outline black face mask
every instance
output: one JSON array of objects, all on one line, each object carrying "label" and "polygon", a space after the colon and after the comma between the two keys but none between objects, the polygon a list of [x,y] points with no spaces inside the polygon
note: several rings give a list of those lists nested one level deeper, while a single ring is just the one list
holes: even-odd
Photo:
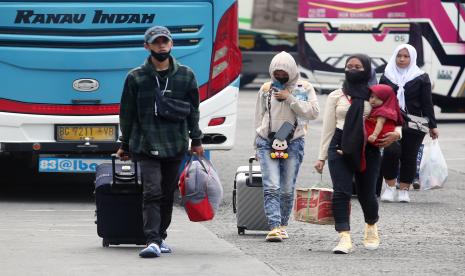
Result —
[{"label": "black face mask", "polygon": [[346,80],[351,83],[359,83],[367,81],[366,79],[366,75],[365,71],[361,71],[353,69],[349,70],[346,70],[345,73]]},{"label": "black face mask", "polygon": [[283,77],[281,78],[277,78],[275,79],[283,85],[289,81],[289,77]]},{"label": "black face mask", "polygon": [[161,62],[165,61],[170,55],[170,51],[169,51],[165,53],[157,53],[152,50],[151,51],[151,56],[153,57],[157,60]]}]

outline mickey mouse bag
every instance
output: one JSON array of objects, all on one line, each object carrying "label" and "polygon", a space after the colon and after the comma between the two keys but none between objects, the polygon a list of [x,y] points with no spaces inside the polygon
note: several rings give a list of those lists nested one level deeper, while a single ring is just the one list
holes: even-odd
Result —
[{"label": "mickey mouse bag", "polygon": [[286,151],[288,147],[288,141],[292,136],[296,126],[286,121],[282,125],[278,131],[273,135],[273,139],[271,147],[272,147],[272,151],[270,154],[271,158],[275,159],[276,158],[288,159],[288,154]]},{"label": "mickey mouse bag", "polygon": [[296,127],[297,123],[293,124],[286,121],[280,127],[277,132],[271,132],[272,127],[271,126],[271,95],[276,91],[278,91],[285,88],[279,83],[273,83],[268,95],[267,99],[268,103],[269,127],[269,133],[268,137],[272,142],[271,146],[272,150],[269,156],[273,159],[288,159],[288,154],[286,151],[288,147],[288,143],[293,136],[294,131]]}]

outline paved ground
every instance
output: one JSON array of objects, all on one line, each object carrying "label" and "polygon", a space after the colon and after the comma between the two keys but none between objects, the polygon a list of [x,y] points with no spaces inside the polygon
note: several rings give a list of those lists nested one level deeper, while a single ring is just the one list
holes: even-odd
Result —
[{"label": "paved ground", "polygon": [[268,243],[264,242],[265,232],[249,231],[243,236],[237,235],[236,222],[232,215],[231,206],[225,205],[214,221],[205,225],[220,237],[233,244],[247,254],[255,257],[267,264],[282,275],[308,275],[312,273],[320,273],[324,275],[446,275],[464,275],[465,242],[463,236],[465,221],[464,205],[465,195],[463,184],[463,175],[453,173],[450,177],[447,189],[427,192],[411,192],[413,202],[409,204],[391,203],[381,203],[379,225],[381,240],[381,245],[378,251],[369,251],[364,249],[361,243],[363,236],[363,219],[357,199],[352,200],[352,215],[351,222],[355,252],[345,256],[332,254],[331,249],[337,244],[337,236],[332,226],[323,226],[291,221],[289,228],[290,239],[282,243]]},{"label": "paved ground", "polygon": [[[253,153],[252,146],[253,130],[252,125],[256,91],[250,90],[240,92],[239,116],[235,147],[232,151],[212,153],[212,159],[221,177],[225,193],[224,201],[214,220],[206,223],[190,223],[183,210],[178,207],[175,211],[169,239],[176,253],[153,260],[142,260],[136,255],[142,247],[128,246],[101,248],[101,240],[97,236],[94,222],[94,206],[91,185],[78,189],[73,188],[73,182],[92,182],[89,177],[81,179],[75,176],[56,178],[53,186],[44,178],[29,185],[19,182],[24,170],[19,172],[0,166],[6,172],[0,180],[1,187],[14,182],[15,192],[0,190],[0,275],[140,275],[313,275],[429,275],[465,275],[465,242],[463,235],[465,220],[465,162],[465,129],[463,124],[465,115],[438,115],[447,119],[458,117],[463,121],[447,121],[439,124],[441,146],[449,166],[449,178],[443,190],[411,192],[412,204],[381,203],[379,228],[381,236],[381,247],[376,251],[367,251],[362,247],[363,223],[360,207],[356,199],[352,200],[352,228],[355,252],[349,255],[333,255],[331,250],[337,242],[337,235],[332,226],[321,226],[291,221],[289,228],[290,239],[282,243],[265,243],[264,238],[266,233],[247,231],[243,237],[237,234],[235,216],[232,211],[231,195],[235,170],[238,166],[246,164],[248,156]],[[298,180],[298,186],[307,187],[319,181],[320,177],[312,168],[316,157],[321,126],[321,119],[312,122],[306,141],[306,153]],[[323,175],[323,181],[330,181],[327,168]],[[323,107],[326,96],[319,96],[320,103]]]},{"label": "paved ground", "polygon": [[[313,225],[295,221],[290,222],[289,231],[291,239],[282,243],[266,243],[264,239],[266,232],[246,231],[246,236],[238,236],[235,217],[232,212],[231,193],[235,167],[246,164],[246,157],[253,152],[251,144],[253,134],[252,127],[253,109],[255,102],[255,90],[241,91],[236,145],[233,151],[214,153],[212,159],[217,167],[223,168],[221,174],[225,189],[225,200],[221,210],[213,222],[205,223],[216,235],[233,244],[247,254],[253,256],[266,263],[281,275],[308,275],[315,273],[326,275],[461,275],[465,275],[465,241],[463,237],[465,222],[465,158],[465,129],[463,125],[464,115],[439,114],[440,118],[458,118],[462,121],[438,125],[441,131],[440,142],[448,162],[450,175],[445,188],[441,190],[411,192],[412,204],[381,203],[379,227],[382,242],[379,251],[366,251],[361,243],[363,236],[363,218],[360,206],[356,198],[352,200],[352,214],[351,221],[353,240],[355,244],[355,252],[347,256],[335,255],[330,252],[338,240],[337,235],[332,226]],[[311,126],[306,141],[306,154],[296,186],[307,187],[318,181],[320,177],[312,168],[317,153],[322,119],[317,119]],[[322,181],[331,181],[326,167]],[[323,109],[326,96],[319,96],[320,102]]]},{"label": "paved ground", "polygon": [[[32,196],[1,193],[0,210],[0,276],[25,275],[154,275],[208,275],[212,276],[223,275],[240,276],[259,275],[278,275],[270,266],[246,254],[233,245],[215,235],[202,224],[189,222],[183,209],[176,207],[173,216],[173,223],[170,229],[168,241],[174,252],[155,259],[140,259],[137,254],[144,247],[132,245],[111,246],[107,248],[101,247],[101,240],[97,235],[94,220],[95,205],[89,197],[77,196],[63,200],[60,194],[54,194],[48,189],[40,191],[30,186],[29,191],[37,192],[41,196]],[[41,194],[46,190],[48,195]]]}]

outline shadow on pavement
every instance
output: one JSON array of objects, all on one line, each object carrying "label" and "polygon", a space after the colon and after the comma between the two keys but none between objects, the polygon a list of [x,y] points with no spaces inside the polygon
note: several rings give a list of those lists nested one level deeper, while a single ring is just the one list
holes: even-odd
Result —
[{"label": "shadow on pavement", "polygon": [[9,168],[8,173],[3,173],[0,182],[0,201],[13,201],[58,202],[94,202],[94,197],[93,193],[94,187],[94,174],[37,174],[28,169],[24,169],[18,170],[13,168]]}]

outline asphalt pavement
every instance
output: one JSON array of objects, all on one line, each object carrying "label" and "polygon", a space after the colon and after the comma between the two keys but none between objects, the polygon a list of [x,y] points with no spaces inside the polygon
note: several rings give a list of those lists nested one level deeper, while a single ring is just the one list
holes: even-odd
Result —
[{"label": "asphalt pavement", "polygon": [[[381,241],[380,249],[373,251],[365,250],[361,244],[364,224],[360,206],[356,198],[352,200],[351,228],[355,251],[348,255],[336,255],[331,252],[339,238],[331,225],[315,225],[291,220],[288,230],[291,239],[281,243],[265,243],[265,231],[246,231],[245,235],[238,235],[235,216],[232,210],[232,189],[235,170],[238,166],[245,165],[249,156],[253,153],[253,114],[257,87],[240,92],[236,140],[234,150],[213,152],[211,158],[219,173],[224,189],[224,201],[212,221],[201,223],[190,222],[181,206],[176,206],[167,241],[175,252],[153,259],[140,259],[137,253],[144,247],[128,245],[103,248],[94,223],[95,206],[89,188],[79,191],[63,189],[74,179],[60,179],[56,181],[59,188],[44,189],[45,183],[40,187],[25,187],[14,194],[0,191],[0,275],[239,275],[456,275],[465,275],[465,241],[464,237],[465,215],[465,129],[463,125],[465,114],[458,115],[459,121],[446,114],[437,115],[453,122],[439,123],[441,145],[449,167],[449,177],[444,188],[439,190],[410,192],[412,202],[408,204],[394,203],[380,203],[380,217],[379,226]],[[317,155],[321,124],[321,118],[311,122],[307,137],[304,161],[297,182],[297,187],[309,187],[321,179],[312,167]],[[331,181],[326,167],[322,181]],[[319,95],[320,104],[323,109],[326,96]],[[0,184],[15,180],[0,178]],[[63,194],[54,194],[58,189]]]},{"label": "asphalt pavement", "polygon": [[[214,220],[205,224],[213,233],[270,266],[281,275],[465,275],[465,241],[464,237],[465,223],[465,130],[465,114],[443,114],[438,112],[440,136],[439,141],[449,167],[449,177],[443,189],[427,191],[410,191],[411,203],[388,203],[380,202],[380,219],[378,224],[381,241],[380,249],[373,251],[367,251],[362,244],[364,224],[361,208],[356,197],[352,199],[351,229],[355,251],[348,255],[334,255],[331,251],[338,241],[338,236],[332,225],[315,225],[291,220],[288,229],[290,239],[282,243],[265,243],[266,232],[248,230],[244,236],[238,235],[235,217],[232,211],[231,197],[235,168],[247,164],[247,158],[253,151],[252,145],[253,133],[253,115],[256,96],[259,86],[241,90],[239,101],[238,126],[234,150],[226,152],[214,152],[211,157],[213,162],[221,171],[221,179],[225,188],[225,198],[221,209]],[[305,154],[296,187],[308,187],[319,182],[321,177],[313,168],[318,152],[326,95],[318,95],[322,114],[318,119],[310,122],[309,132],[306,138]],[[326,165],[323,175],[323,182],[330,182],[329,172]]]},{"label": "asphalt pavement", "polygon": [[175,208],[167,242],[171,247],[174,253],[164,254],[160,258],[142,259],[137,255],[143,247],[130,245],[111,246],[107,248],[101,247],[101,240],[97,235],[93,217],[95,209],[93,203],[21,202],[2,200],[0,204],[0,263],[1,275],[120,275],[245,275],[278,275],[271,267],[216,236],[201,223],[194,223],[189,221],[183,209],[179,207]]}]

